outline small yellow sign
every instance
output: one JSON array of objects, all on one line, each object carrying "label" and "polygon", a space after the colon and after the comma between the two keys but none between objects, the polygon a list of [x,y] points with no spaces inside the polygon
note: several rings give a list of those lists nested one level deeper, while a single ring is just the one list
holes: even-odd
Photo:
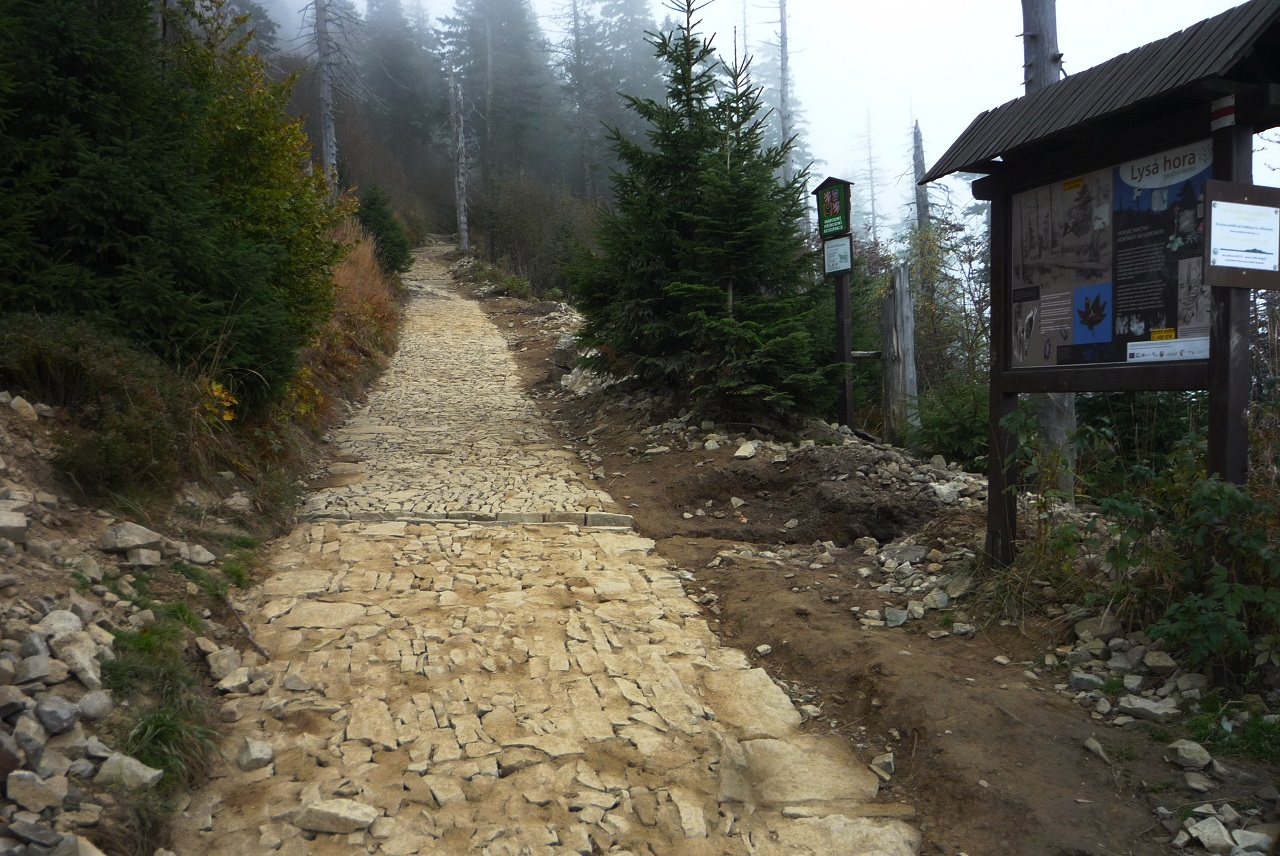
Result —
[{"label": "small yellow sign", "polygon": [[1063,192],[1070,192],[1080,189],[1083,185],[1083,178],[1076,178],[1063,183]]},{"label": "small yellow sign", "polygon": [[1163,341],[1176,339],[1176,328],[1156,328],[1152,330],[1151,341]]}]

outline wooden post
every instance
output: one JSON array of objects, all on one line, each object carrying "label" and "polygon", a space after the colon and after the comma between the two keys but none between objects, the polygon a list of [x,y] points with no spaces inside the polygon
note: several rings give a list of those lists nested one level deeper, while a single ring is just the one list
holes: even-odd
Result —
[{"label": "wooden post", "polygon": [[882,361],[884,377],[884,397],[883,408],[886,440],[900,444],[912,424],[918,425],[918,416],[912,411],[918,394],[915,354],[914,313],[907,264],[898,264],[891,273],[891,284],[882,303],[881,314],[882,342]]},{"label": "wooden post", "polygon": [[854,424],[854,406],[851,370],[851,317],[850,272],[846,271],[835,275],[836,351],[835,358],[841,369],[841,381],[838,392],[837,411],[837,421],[852,428]]},{"label": "wooden post", "polygon": [[985,559],[987,566],[1004,567],[1013,561],[1017,527],[1016,483],[1013,468],[1005,465],[1016,448],[1017,438],[1003,426],[1003,419],[1017,410],[1019,396],[1004,391],[1001,385],[1001,373],[1008,368],[1008,352],[1011,340],[1010,308],[1011,296],[1009,245],[1011,226],[1011,201],[1008,193],[1001,193],[992,200],[990,219],[991,309],[990,345],[991,353],[989,404],[988,514]]},{"label": "wooden post", "polygon": [[[1209,378],[1209,428],[1207,463],[1209,472],[1235,484],[1246,484],[1248,469],[1248,438],[1247,416],[1252,370],[1249,356],[1250,328],[1250,290],[1243,288],[1212,287],[1211,292],[1212,310],[1210,334]],[[1213,132],[1213,174],[1216,179],[1252,183],[1252,126],[1236,123]]]}]

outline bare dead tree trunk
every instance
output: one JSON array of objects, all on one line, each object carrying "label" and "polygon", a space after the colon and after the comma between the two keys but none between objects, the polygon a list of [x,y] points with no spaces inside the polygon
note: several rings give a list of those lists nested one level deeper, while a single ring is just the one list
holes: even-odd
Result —
[{"label": "bare dead tree trunk", "polygon": [[915,121],[913,132],[913,161],[915,184],[915,195],[917,228],[922,231],[926,229],[930,222],[930,208],[927,185],[922,184],[926,171],[922,134],[918,121]]},{"label": "bare dead tree trunk", "polygon": [[468,161],[466,138],[466,126],[461,84],[457,79],[454,63],[450,60],[449,82],[450,94],[450,113],[454,154],[454,187],[457,225],[459,234],[459,248],[464,252],[470,252],[467,193]]},{"label": "bare dead tree trunk", "polygon": [[[1024,66],[1025,92],[1029,94],[1059,81],[1062,71],[1062,55],[1058,48],[1056,24],[1056,0],[1022,0],[1023,18]],[[1072,439],[1077,427],[1074,393],[1051,393],[1034,397],[1038,401],[1037,416],[1043,451],[1058,456],[1061,464],[1056,487],[1068,502],[1074,503],[1076,454]]]},{"label": "bare dead tree trunk", "polygon": [[330,28],[328,0],[314,0],[314,25],[317,50],[317,71],[319,83],[321,107],[321,159],[325,177],[329,185],[331,199],[336,199],[338,192],[337,167],[337,149],[334,110],[334,77],[338,59]]},{"label": "bare dead tree trunk", "polygon": [[[493,29],[493,12],[492,5],[487,5],[485,15],[485,60],[486,64],[485,81],[484,137],[481,155],[481,179],[486,200],[491,200],[493,193],[493,176],[495,156],[492,130],[493,122],[494,80]],[[496,238],[492,224],[492,216],[486,216],[484,226],[485,259],[491,263],[497,261]]]},{"label": "bare dead tree trunk", "polygon": [[[786,5],[787,0],[779,0],[780,30],[780,111],[781,137],[784,144],[793,137],[793,124],[790,106],[789,53],[788,42],[788,25]],[[783,163],[783,182],[788,185],[792,182],[793,168],[789,151]]]},{"label": "bare dead tree trunk", "polygon": [[571,6],[572,22],[572,56],[570,60],[570,79],[573,92],[576,115],[576,129],[582,162],[584,194],[590,199],[595,199],[595,192],[591,159],[588,149],[589,135],[587,128],[587,111],[584,92],[584,65],[582,57],[582,41],[580,13],[580,0],[572,0]]},{"label": "bare dead tree trunk", "polygon": [[867,112],[867,130],[868,190],[870,206],[871,232],[872,243],[878,244],[878,216],[875,183],[875,171],[872,145],[870,112]]},{"label": "bare dead tree trunk", "polygon": [[1062,55],[1058,48],[1056,22],[1056,0],[1022,0],[1024,56],[1024,80],[1025,92],[1029,94],[1059,81],[1062,74]]},{"label": "bare dead tree trunk", "polygon": [[881,304],[882,355],[884,379],[884,394],[883,411],[885,426],[885,437],[890,443],[901,444],[912,426],[918,426],[918,416],[914,407],[918,394],[915,352],[915,331],[914,314],[907,264],[900,264],[892,270],[890,286]]}]

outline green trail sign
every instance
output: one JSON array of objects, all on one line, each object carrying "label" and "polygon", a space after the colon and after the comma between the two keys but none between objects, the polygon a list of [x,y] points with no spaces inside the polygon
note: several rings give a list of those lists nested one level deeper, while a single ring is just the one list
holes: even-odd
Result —
[{"label": "green trail sign", "polygon": [[827,177],[813,192],[816,198],[819,229],[820,236],[824,239],[850,233],[850,187],[852,183],[835,177]]}]

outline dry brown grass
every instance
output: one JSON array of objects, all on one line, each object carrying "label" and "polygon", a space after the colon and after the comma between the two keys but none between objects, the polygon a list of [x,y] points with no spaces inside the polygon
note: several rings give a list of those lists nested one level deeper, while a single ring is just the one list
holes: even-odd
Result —
[{"label": "dry brown grass", "polygon": [[400,320],[400,297],[397,283],[381,271],[375,257],[373,241],[353,219],[348,219],[340,229],[337,237],[350,249],[334,271],[334,312],[319,333],[316,344],[303,352],[303,369],[292,393],[298,417],[312,412],[321,421],[335,398],[358,398],[364,387],[384,366],[395,347]]}]

